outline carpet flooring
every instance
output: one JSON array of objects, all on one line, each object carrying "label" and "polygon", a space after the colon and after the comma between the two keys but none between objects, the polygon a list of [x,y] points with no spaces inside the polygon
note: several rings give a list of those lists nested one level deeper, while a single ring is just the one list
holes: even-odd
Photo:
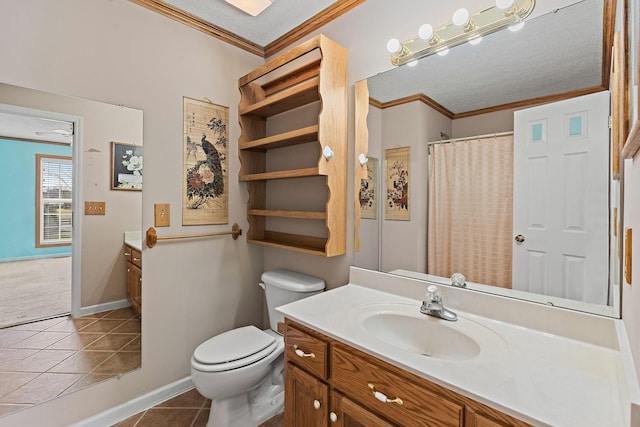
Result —
[{"label": "carpet flooring", "polygon": [[0,328],[38,320],[69,313],[71,309],[71,257],[58,257],[43,259],[0,263]]}]

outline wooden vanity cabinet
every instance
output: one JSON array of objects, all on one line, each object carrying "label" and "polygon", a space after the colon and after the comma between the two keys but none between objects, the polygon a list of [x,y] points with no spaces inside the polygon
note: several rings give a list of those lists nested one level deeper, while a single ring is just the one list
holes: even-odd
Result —
[{"label": "wooden vanity cabinet", "polygon": [[285,412],[285,426],[326,427],[328,423],[329,388],[327,384],[311,375],[292,363],[286,363],[285,368],[285,408],[289,408]]},{"label": "wooden vanity cabinet", "polygon": [[141,290],[142,286],[141,261],[141,252],[134,248],[128,245],[125,245],[126,272],[126,282],[127,296],[132,308],[137,315],[141,317],[142,294]]},{"label": "wooden vanity cabinet", "polygon": [[374,357],[285,318],[285,427],[309,426],[374,427],[403,426],[410,427],[438,426],[475,427],[524,427],[530,425],[503,413]]},{"label": "wooden vanity cabinet", "polygon": [[339,392],[334,390],[331,394],[331,410],[330,419],[332,422],[331,426],[342,427],[394,427],[394,425],[381,418],[348,398]]}]

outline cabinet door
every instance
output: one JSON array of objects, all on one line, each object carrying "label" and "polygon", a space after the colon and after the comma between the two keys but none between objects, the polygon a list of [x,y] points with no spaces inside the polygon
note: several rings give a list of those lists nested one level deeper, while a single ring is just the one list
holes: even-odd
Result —
[{"label": "cabinet door", "polygon": [[135,265],[131,262],[127,262],[127,275],[126,279],[127,291],[127,297],[129,300],[133,309],[139,317],[141,313],[141,285],[142,287],[141,269]]},{"label": "cabinet door", "polygon": [[525,427],[530,425],[500,412],[491,410],[491,416],[479,413],[472,410],[468,410],[466,415],[468,420],[467,425],[471,427]]},{"label": "cabinet door", "polygon": [[134,265],[132,268],[132,287],[133,295],[132,293],[133,301],[137,314],[139,315],[141,314],[142,296],[141,289],[142,285],[142,281],[141,268]]},{"label": "cabinet door", "polygon": [[285,427],[326,427],[328,423],[328,414],[329,392],[326,384],[303,371],[291,363],[287,363],[285,369]]},{"label": "cabinet door", "polygon": [[340,393],[333,391],[331,401],[331,411],[330,416],[331,426],[342,427],[393,427],[394,424],[389,423],[366,409],[347,398]]}]

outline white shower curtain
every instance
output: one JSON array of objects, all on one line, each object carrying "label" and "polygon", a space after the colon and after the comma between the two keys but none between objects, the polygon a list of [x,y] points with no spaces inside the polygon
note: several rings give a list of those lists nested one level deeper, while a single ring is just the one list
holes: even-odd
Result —
[{"label": "white shower curtain", "polygon": [[464,274],[467,281],[487,284],[511,289],[512,261],[513,150],[513,136],[511,135],[436,144],[430,146],[429,167],[429,198],[428,223],[427,273],[449,278],[455,271]]}]

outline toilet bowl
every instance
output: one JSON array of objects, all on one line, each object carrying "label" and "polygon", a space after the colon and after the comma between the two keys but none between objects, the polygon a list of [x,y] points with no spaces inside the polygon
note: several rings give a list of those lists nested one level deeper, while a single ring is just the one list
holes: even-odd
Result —
[{"label": "toilet bowl", "polygon": [[192,381],[200,394],[212,400],[207,427],[254,427],[283,411],[284,403],[284,339],[277,331],[277,323],[283,320],[283,316],[274,309],[278,306],[316,294],[324,290],[325,285],[323,280],[288,270],[279,269],[263,273],[261,287],[265,289],[271,329],[262,330],[254,326],[247,326],[234,329],[212,337],[197,347],[191,358],[191,371]]}]

